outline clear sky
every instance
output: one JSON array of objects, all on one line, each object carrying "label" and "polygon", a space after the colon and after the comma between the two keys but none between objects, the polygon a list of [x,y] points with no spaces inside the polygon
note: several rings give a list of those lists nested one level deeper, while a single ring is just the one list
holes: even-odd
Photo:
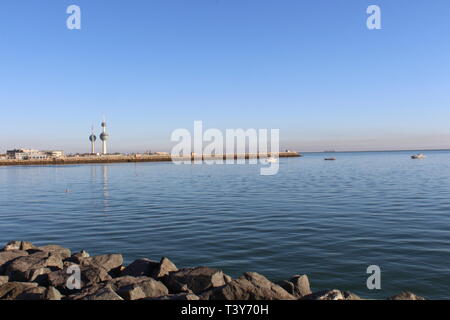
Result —
[{"label": "clear sky", "polygon": [[[170,133],[177,128],[192,129],[194,120],[203,120],[205,128],[280,128],[281,147],[302,151],[432,148],[450,148],[450,0],[132,0],[128,1],[108,0],[1,0],[0,8],[0,152],[16,147],[44,149],[63,149],[67,152],[88,152],[91,125],[99,133],[102,116],[106,115],[109,127],[111,152],[171,150]],[[368,30],[366,8],[372,4],[380,5],[382,12],[382,30]],[[82,14],[82,30],[68,30],[66,8],[72,4],[80,5]]]}]

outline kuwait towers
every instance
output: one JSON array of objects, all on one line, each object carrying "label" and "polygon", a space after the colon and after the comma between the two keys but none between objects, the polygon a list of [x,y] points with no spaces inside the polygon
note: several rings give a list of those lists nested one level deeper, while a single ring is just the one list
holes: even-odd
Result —
[{"label": "kuwait towers", "polygon": [[[107,154],[107,140],[109,139],[109,135],[106,131],[106,120],[102,120],[104,121],[101,124],[102,129],[102,133],[100,135],[100,139],[102,142],[102,154],[105,155]],[[91,143],[91,154],[95,154],[95,142],[97,139],[96,135],[95,137],[93,126],[92,128],[92,132],[90,136],[89,135],[89,139]]]}]

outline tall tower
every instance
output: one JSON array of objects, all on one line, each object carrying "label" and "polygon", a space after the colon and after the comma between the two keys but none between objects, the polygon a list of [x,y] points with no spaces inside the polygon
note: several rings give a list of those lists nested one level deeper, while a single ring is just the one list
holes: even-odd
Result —
[{"label": "tall tower", "polygon": [[89,135],[89,139],[91,142],[91,154],[95,154],[95,142],[97,138],[94,133],[93,131],[94,129],[92,126],[92,131],[90,137]]},{"label": "tall tower", "polygon": [[102,154],[107,154],[107,146],[106,142],[108,139],[110,134],[106,133],[106,122],[105,118],[101,125],[102,127],[102,133],[100,134],[100,138],[102,141]]}]

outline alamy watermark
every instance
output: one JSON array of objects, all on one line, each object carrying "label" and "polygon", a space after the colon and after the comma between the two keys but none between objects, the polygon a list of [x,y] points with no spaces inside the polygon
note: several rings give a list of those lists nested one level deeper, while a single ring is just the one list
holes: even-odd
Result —
[{"label": "alamy watermark", "polygon": [[178,142],[172,149],[171,153],[172,161],[176,164],[243,164],[247,163],[252,164],[262,164],[260,171],[260,175],[274,175],[278,173],[279,167],[278,159],[279,157],[279,129],[226,129],[224,134],[221,130],[214,128],[210,128],[203,132],[203,121],[194,121],[194,131],[192,135],[189,130],[182,128],[174,130],[171,136],[171,141]]},{"label": "alamy watermark", "polygon": [[381,270],[379,266],[377,265],[370,265],[367,269],[367,274],[371,274],[368,278],[366,282],[367,288],[370,290],[380,290],[381,288]]},{"label": "alamy watermark", "polygon": [[[73,4],[67,7],[66,12],[69,16],[66,21],[66,25],[69,30],[81,30],[81,8],[77,5]],[[380,6],[376,5],[371,5],[367,7],[366,12],[369,16],[366,21],[366,25],[369,30],[381,30],[381,10]]]}]

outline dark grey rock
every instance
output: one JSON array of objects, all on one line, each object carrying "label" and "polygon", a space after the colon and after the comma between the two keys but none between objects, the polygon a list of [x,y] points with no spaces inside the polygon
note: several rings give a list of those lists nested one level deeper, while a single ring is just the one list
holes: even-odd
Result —
[{"label": "dark grey rock", "polygon": [[142,279],[142,281],[122,287],[118,289],[118,294],[122,297],[127,300],[137,300],[147,298],[164,296],[169,294],[168,290],[163,283],[152,278],[148,278],[146,279]]},{"label": "dark grey rock", "polygon": [[51,253],[51,254],[56,256],[57,254],[63,260],[69,258],[71,255],[71,250],[58,245],[45,245],[47,246],[42,246],[36,247],[28,251],[31,252],[40,252],[38,251]]},{"label": "dark grey rock", "polygon": [[172,272],[165,276],[162,280],[171,293],[178,293],[185,292],[185,286],[194,293],[198,294],[211,289],[225,285],[225,281],[223,272],[216,269],[205,267],[199,267],[195,268],[187,268]]},{"label": "dark grey rock", "polygon": [[82,299],[85,300],[123,300],[123,298],[118,295],[111,287],[107,286],[105,286],[94,293],[86,296]]},{"label": "dark grey rock", "polygon": [[278,285],[273,283],[260,274],[252,272],[249,272],[221,287],[207,292],[201,297],[202,299],[221,300],[295,300],[294,296],[290,294],[284,289]]},{"label": "dark grey rock", "polygon": [[27,251],[17,250],[7,250],[9,251],[4,251],[0,252],[0,275],[5,273],[8,264],[15,259],[20,257],[27,256],[28,256],[28,252]]},{"label": "dark grey rock", "polygon": [[[82,288],[93,285],[97,283],[113,280],[111,277],[105,269],[93,264],[81,266],[80,265],[81,287]],[[64,294],[70,294],[75,290],[71,290],[67,287],[67,283],[72,274],[69,271],[67,266],[64,269],[52,272],[48,274],[46,278],[47,284],[52,286],[58,289]]]},{"label": "dark grey rock", "polygon": [[146,276],[148,277],[158,272],[160,264],[157,262],[145,258],[141,259],[138,259],[134,261],[123,270],[122,271],[122,275],[127,276],[133,276],[135,277]]},{"label": "dark grey rock", "polygon": [[82,258],[80,258],[80,266],[84,267],[93,266],[104,269],[106,272],[110,272],[118,269],[122,266],[123,262],[123,258],[121,254],[109,254],[105,255],[102,255],[90,257]]},{"label": "dark grey rock", "polygon": [[309,295],[312,293],[310,287],[309,280],[307,276],[308,275],[294,275],[291,279],[286,281],[286,280],[278,282],[277,284],[281,286],[283,288],[289,293],[293,295],[297,298],[301,298],[301,297]]},{"label": "dark grey rock", "polygon": [[61,258],[59,254],[54,255],[53,253],[47,252],[37,252],[27,256],[19,257],[8,263],[5,273],[7,274],[12,281],[24,281],[22,282],[30,281],[36,269],[45,268],[49,268],[53,270],[61,269],[63,267],[63,263]]}]

